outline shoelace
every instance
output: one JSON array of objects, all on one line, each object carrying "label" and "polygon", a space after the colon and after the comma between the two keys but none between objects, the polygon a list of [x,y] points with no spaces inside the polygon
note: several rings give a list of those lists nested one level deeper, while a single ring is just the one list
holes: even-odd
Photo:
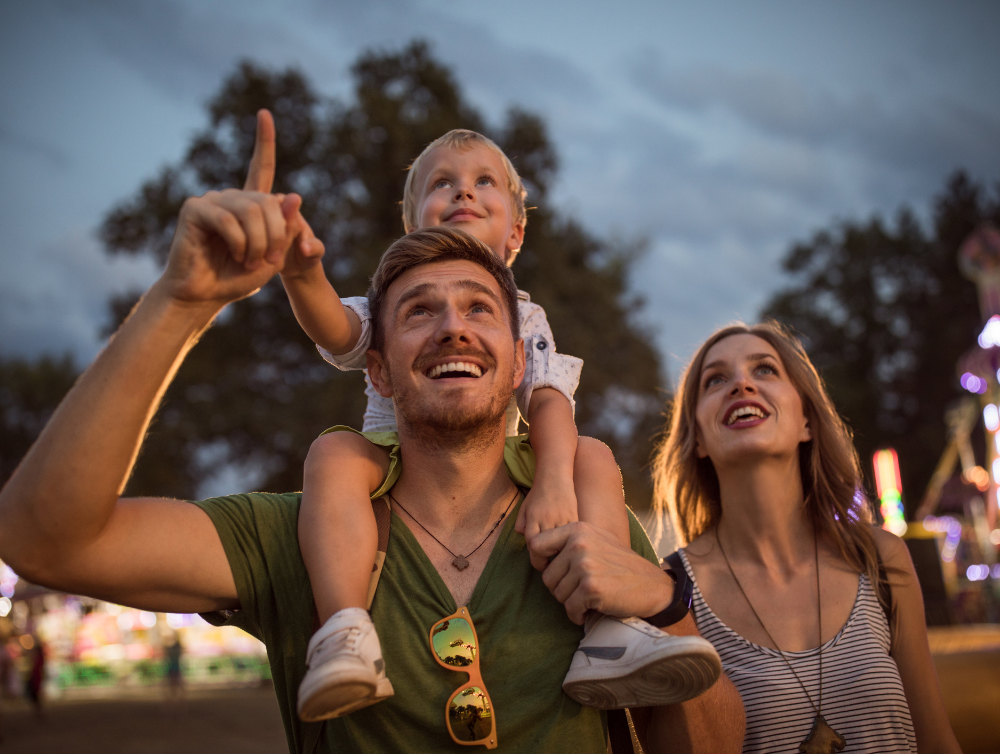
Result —
[{"label": "shoelace", "polygon": [[[350,626],[339,630],[324,638],[314,649],[310,657],[310,661],[314,659],[322,653],[328,652],[335,653],[343,649],[354,650],[357,640],[362,630],[356,626]],[[324,649],[331,641],[335,642],[326,649]]]}]

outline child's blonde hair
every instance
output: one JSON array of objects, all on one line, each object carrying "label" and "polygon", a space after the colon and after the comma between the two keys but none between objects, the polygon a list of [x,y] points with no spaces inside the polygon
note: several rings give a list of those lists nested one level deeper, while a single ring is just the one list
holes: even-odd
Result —
[{"label": "child's blonde hair", "polygon": [[492,150],[501,158],[506,173],[507,189],[511,198],[515,224],[526,225],[526,213],[525,200],[527,192],[520,177],[510,160],[499,146],[489,138],[471,130],[461,129],[453,129],[430,143],[410,165],[405,183],[402,203],[404,230],[408,233],[419,227],[417,214],[419,197],[415,177],[419,172],[423,161],[432,150],[438,147],[446,147],[462,151],[466,151],[480,145]]}]

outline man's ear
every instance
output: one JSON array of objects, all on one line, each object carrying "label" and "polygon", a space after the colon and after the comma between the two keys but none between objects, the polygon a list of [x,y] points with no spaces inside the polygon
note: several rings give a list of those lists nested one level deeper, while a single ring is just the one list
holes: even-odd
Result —
[{"label": "man's ear", "polygon": [[524,342],[523,338],[518,338],[515,342],[514,375],[513,388],[518,388],[523,380],[525,374],[526,360],[524,349]]},{"label": "man's ear", "polygon": [[389,374],[382,355],[377,351],[373,349],[369,349],[366,354],[367,367],[369,378],[374,388],[382,397],[391,398],[393,395]]}]

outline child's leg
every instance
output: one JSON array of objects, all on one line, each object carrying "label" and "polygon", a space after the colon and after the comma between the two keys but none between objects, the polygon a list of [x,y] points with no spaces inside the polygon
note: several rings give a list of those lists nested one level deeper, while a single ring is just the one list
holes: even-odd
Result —
[{"label": "child's leg", "polygon": [[[679,703],[700,694],[713,683],[721,671],[719,658],[712,645],[698,636],[672,636],[638,618],[615,618],[591,612],[585,626],[585,634],[562,687],[570,697],[582,704],[606,709],[654,706]],[[609,448],[596,439],[580,437],[575,460],[574,477],[579,519],[608,532],[625,547],[631,546],[620,471]]]},{"label": "child's leg", "polygon": [[308,573],[321,624],[325,623],[335,612],[350,607],[365,608],[369,581],[377,550],[377,531],[369,496],[379,486],[388,468],[388,453],[359,435],[349,432],[335,432],[318,437],[311,447],[305,463],[303,493],[298,524],[299,544]]},{"label": "child's leg", "polygon": [[344,715],[394,694],[386,674],[378,637],[366,608],[367,591],[377,549],[377,528],[369,497],[384,477],[388,464],[388,454],[359,435],[347,432],[337,432],[319,437],[312,445],[305,466],[303,495],[298,526],[300,548],[308,571],[321,625],[308,644],[307,669],[299,688],[297,709],[301,720],[315,721]]},{"label": "child's leg", "polygon": [[609,533],[626,548],[630,545],[629,526],[624,497],[621,473],[610,448],[601,441],[588,437],[579,437],[574,464],[574,483],[578,508],[578,518]]}]

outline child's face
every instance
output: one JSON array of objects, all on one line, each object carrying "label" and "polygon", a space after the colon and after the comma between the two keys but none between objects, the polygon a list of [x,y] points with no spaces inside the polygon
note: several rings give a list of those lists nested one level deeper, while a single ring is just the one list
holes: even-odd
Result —
[{"label": "child's face", "polygon": [[417,219],[419,228],[439,226],[457,227],[469,233],[487,245],[506,263],[511,253],[520,248],[524,233],[523,223],[514,223],[512,199],[508,190],[503,161],[492,149],[482,145],[475,145],[470,149],[462,151],[448,147],[436,147],[425,159],[418,185]]}]

